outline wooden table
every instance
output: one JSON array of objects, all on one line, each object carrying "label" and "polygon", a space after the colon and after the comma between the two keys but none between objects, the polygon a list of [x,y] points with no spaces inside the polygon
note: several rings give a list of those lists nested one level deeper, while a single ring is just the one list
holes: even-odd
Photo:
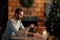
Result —
[{"label": "wooden table", "polygon": [[40,38],[32,37],[25,37],[21,36],[23,37],[19,36],[17,37],[12,38],[9,40],[44,40],[44,38]]},{"label": "wooden table", "polygon": [[9,39],[10,40],[47,40],[49,33],[46,33],[48,34],[44,37],[36,38],[38,37],[28,37],[27,34],[26,34],[22,36],[15,36]]},{"label": "wooden table", "polygon": [[9,39],[12,40],[45,40],[47,39],[42,37],[40,38],[34,37],[30,37],[22,36],[17,36]]}]

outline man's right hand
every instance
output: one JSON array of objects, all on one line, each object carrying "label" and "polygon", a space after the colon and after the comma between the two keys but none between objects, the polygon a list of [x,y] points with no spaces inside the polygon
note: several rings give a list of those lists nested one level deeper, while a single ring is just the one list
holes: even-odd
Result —
[{"label": "man's right hand", "polygon": [[32,24],[31,23],[30,28],[34,28],[34,24]]}]

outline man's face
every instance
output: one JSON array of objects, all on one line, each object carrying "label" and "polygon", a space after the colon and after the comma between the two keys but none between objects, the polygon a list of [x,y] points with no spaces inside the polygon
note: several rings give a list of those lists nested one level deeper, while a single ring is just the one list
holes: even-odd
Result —
[{"label": "man's face", "polygon": [[18,15],[17,13],[17,19],[20,20],[23,18],[23,11],[20,11]]}]

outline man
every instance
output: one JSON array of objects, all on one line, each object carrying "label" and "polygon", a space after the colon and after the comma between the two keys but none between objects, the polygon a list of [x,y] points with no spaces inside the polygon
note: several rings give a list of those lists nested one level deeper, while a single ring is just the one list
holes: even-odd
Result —
[{"label": "man", "polygon": [[[21,20],[23,17],[23,10],[18,8],[15,10],[15,15],[9,20],[8,20],[6,29],[2,37],[2,40],[8,40],[8,39],[12,37],[10,36],[15,36],[22,35],[26,32],[31,28],[33,28],[31,26],[26,28],[25,29],[21,21]],[[20,30],[19,31],[19,29],[20,29]]]}]

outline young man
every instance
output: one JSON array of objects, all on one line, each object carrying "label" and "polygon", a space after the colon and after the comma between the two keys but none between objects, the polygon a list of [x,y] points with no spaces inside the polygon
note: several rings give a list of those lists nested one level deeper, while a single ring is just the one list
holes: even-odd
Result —
[{"label": "young man", "polygon": [[[12,35],[15,36],[22,35],[26,32],[31,28],[33,27],[30,26],[26,28],[25,29],[21,21],[21,20],[23,17],[23,10],[18,8],[15,10],[15,15],[9,20],[8,20],[6,29],[2,37],[2,40],[8,40]],[[19,29],[20,29],[20,30],[19,31]]]}]

